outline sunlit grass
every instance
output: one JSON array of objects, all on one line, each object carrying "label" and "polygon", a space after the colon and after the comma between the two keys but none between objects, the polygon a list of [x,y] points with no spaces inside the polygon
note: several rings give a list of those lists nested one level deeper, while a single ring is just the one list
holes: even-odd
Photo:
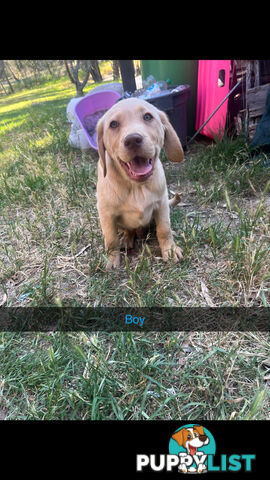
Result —
[{"label": "sunlit grass", "polygon": [[[69,100],[76,95],[75,87],[71,84],[70,80],[65,77],[57,80],[52,80],[41,86],[29,89],[24,89],[9,96],[0,97],[0,144],[7,143],[13,130],[20,128],[27,130],[27,125],[37,116],[39,106],[42,106],[42,111],[54,108],[56,101],[60,108],[65,109]],[[96,85],[90,83],[84,88],[84,93],[86,93]],[[40,127],[40,123],[35,126]],[[8,133],[8,139],[6,136]]]}]

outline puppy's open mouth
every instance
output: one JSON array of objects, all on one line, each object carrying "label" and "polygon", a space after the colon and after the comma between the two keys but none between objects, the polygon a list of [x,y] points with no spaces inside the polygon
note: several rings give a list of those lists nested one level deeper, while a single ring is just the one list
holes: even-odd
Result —
[{"label": "puppy's open mouth", "polygon": [[188,447],[190,456],[191,454],[192,456],[196,454],[197,450],[197,448],[189,444]]},{"label": "puppy's open mouth", "polygon": [[131,179],[138,181],[143,181],[150,177],[153,171],[154,159],[154,158],[147,159],[147,158],[140,156],[136,156],[129,162],[124,162],[120,160],[122,166],[125,170]]}]

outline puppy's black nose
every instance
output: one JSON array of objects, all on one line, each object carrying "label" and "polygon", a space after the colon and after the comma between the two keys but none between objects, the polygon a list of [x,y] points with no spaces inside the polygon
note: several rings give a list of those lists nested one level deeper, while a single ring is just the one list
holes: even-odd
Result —
[{"label": "puppy's black nose", "polygon": [[127,135],[124,141],[124,143],[125,147],[129,149],[133,149],[138,147],[142,144],[143,140],[143,138],[140,134],[134,133],[135,134],[131,134]]}]

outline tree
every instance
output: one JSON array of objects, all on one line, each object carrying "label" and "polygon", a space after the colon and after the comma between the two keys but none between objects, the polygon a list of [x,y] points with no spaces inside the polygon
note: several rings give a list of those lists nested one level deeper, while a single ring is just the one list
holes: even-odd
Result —
[{"label": "tree", "polygon": [[6,95],[8,95],[8,94],[1,80],[0,79],[0,84]]},{"label": "tree", "polygon": [[[83,89],[85,86],[89,78],[91,70],[91,65],[89,60],[83,60],[85,61],[77,60],[65,60],[64,62],[69,77],[71,81],[76,87],[76,96],[78,97],[83,96]],[[81,82],[79,78],[80,66],[83,71],[84,76],[82,81]]]},{"label": "tree", "polygon": [[26,71],[25,73],[26,68],[25,61],[21,60],[14,60],[15,65],[18,72],[19,72],[20,80],[21,80],[25,77]]},{"label": "tree", "polygon": [[13,94],[14,92],[14,90],[11,83],[10,83],[7,72],[6,71],[5,61],[4,60],[0,60],[0,78],[5,79],[7,82],[10,88],[10,90]]},{"label": "tree", "polygon": [[132,93],[136,90],[135,73],[133,60],[119,60],[120,65],[120,69],[123,86],[124,91],[130,92]]},{"label": "tree", "polygon": [[119,64],[119,60],[113,60],[112,63],[113,76],[113,80],[116,80],[120,78]]},{"label": "tree", "polygon": [[54,74],[51,68],[50,61],[45,60],[46,67],[48,70],[52,78],[54,75]]},{"label": "tree", "polygon": [[99,67],[98,60],[89,60],[90,64],[90,72],[94,82],[96,83],[100,83],[103,81],[101,73]]},{"label": "tree", "polygon": [[20,81],[15,74],[12,68],[11,67],[10,62],[6,60],[5,63],[6,68],[11,72],[12,76],[16,82],[20,82]]}]

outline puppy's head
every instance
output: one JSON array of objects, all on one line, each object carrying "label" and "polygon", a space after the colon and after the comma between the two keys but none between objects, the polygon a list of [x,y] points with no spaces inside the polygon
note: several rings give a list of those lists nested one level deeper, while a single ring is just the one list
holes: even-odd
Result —
[{"label": "puppy's head", "polygon": [[153,174],[155,167],[155,162],[159,155],[162,147],[164,148],[166,155],[170,161],[177,162],[181,162],[184,157],[183,151],[181,143],[166,114],[147,102],[143,100],[135,98],[130,98],[119,102],[109,109],[99,121],[97,125],[97,137],[98,147],[101,163],[103,167],[104,177],[106,174],[106,157],[105,152],[107,151],[119,173],[127,179],[134,182],[144,182]]},{"label": "puppy's head", "polygon": [[192,455],[196,454],[198,448],[209,443],[209,438],[205,435],[204,430],[202,426],[195,426],[192,428],[183,428],[171,436],[178,444],[180,446],[182,446],[187,449],[188,453]]}]

